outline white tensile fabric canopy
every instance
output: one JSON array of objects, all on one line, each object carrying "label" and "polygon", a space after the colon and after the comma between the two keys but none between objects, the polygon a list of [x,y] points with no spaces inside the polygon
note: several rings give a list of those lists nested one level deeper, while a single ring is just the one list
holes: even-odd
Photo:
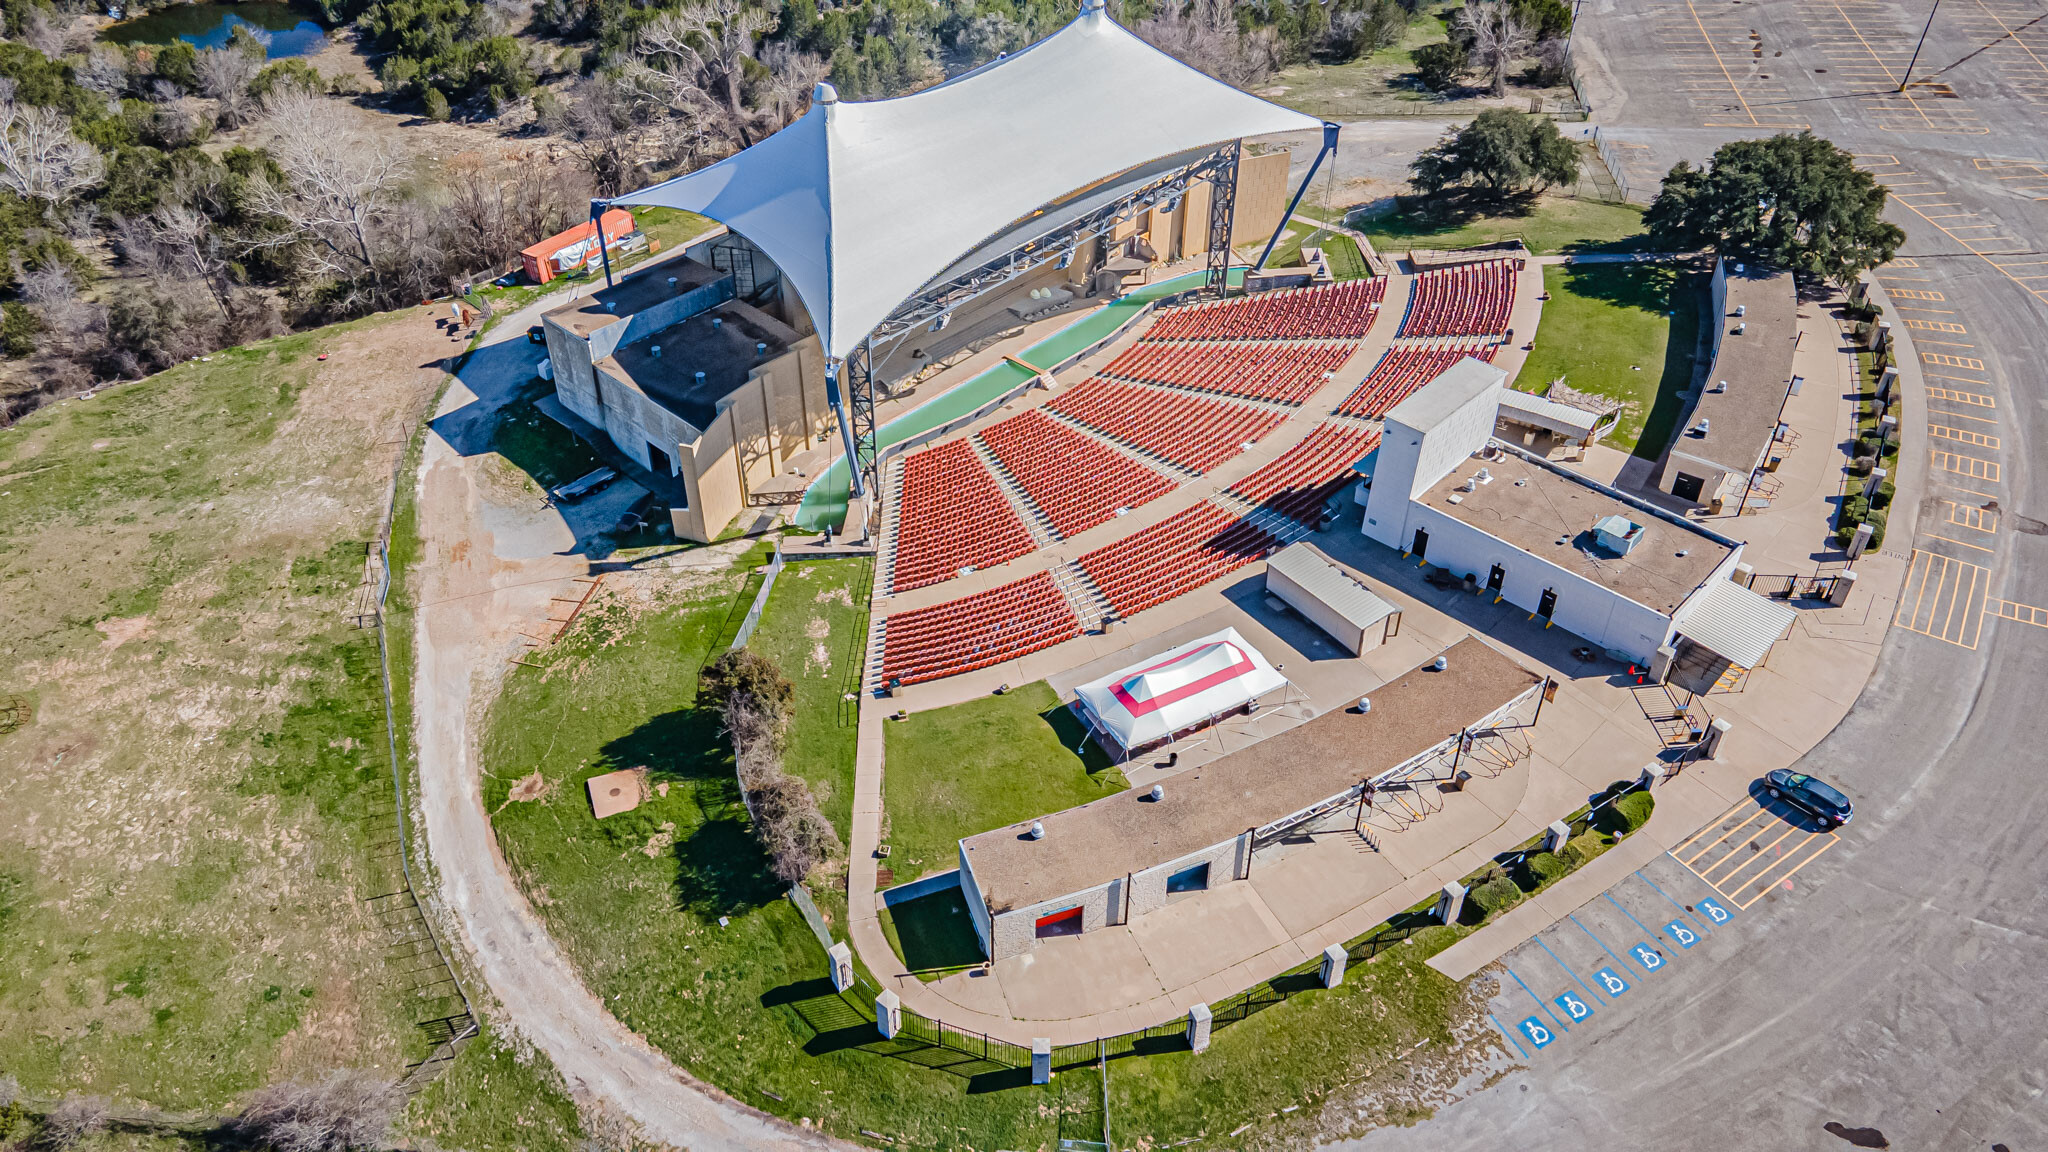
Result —
[{"label": "white tensile fabric canopy", "polygon": [[811,315],[829,357],[844,357],[905,300],[987,240],[1051,202],[1147,162],[1241,138],[1318,128],[1320,121],[1244,93],[1165,55],[1115,22],[1096,5],[1054,35],[995,63],[916,94],[871,102],[838,102],[824,86],[808,113],[783,131],[715,165],[615,199],[617,205],[658,205],[693,211],[723,223],[758,246],[781,268]]},{"label": "white tensile fabric canopy", "polygon": [[1288,684],[1286,679],[1232,627],[1178,646],[1139,663],[1077,687],[1075,692],[1089,719],[1127,752],[1145,747],[1234,710]]}]

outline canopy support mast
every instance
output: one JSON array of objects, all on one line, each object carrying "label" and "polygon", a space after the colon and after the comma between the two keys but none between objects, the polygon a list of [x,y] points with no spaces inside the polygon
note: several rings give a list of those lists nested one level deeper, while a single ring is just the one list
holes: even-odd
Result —
[{"label": "canopy support mast", "polygon": [[1323,144],[1315,159],[1294,196],[1269,242],[1253,270],[1258,271],[1264,268],[1324,160],[1335,153],[1341,125],[1326,121],[1323,125]]},{"label": "canopy support mast", "polygon": [[590,203],[591,219],[599,245],[606,283],[608,289],[614,287],[612,270],[609,260],[607,239],[603,231],[603,214],[610,209],[611,201],[602,199],[592,199]]}]

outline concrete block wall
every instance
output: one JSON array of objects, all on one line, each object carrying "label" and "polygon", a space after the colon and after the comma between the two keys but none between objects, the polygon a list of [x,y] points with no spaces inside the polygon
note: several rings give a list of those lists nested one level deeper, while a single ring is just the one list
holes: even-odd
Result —
[{"label": "concrete block wall", "polygon": [[1030,951],[1036,944],[1036,922],[1042,917],[1077,906],[1082,909],[1082,932],[1092,932],[1111,925],[1110,889],[1114,881],[1064,897],[992,915],[992,934],[991,959],[998,960]]},{"label": "concrete block wall", "polygon": [[[1245,858],[1249,843],[1248,833],[1167,863],[1132,874],[1128,916],[1132,919],[1163,907],[1167,901],[1167,881],[1173,875],[1186,869],[1209,863],[1209,888],[1214,889],[1242,876],[1245,871]],[[1170,788],[1172,784],[1169,779],[1165,785]]]}]

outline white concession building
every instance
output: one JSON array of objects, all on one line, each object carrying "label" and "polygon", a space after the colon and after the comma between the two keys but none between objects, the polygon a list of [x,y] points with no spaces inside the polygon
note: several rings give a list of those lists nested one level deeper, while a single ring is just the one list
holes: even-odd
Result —
[{"label": "white concession building", "polygon": [[1616,657],[1648,666],[1657,679],[1682,671],[1685,685],[1700,692],[1761,662],[1792,622],[1793,610],[1741,585],[1743,544],[1498,440],[1492,435],[1507,389],[1504,371],[1468,357],[1407,398],[1387,415],[1362,527],[1365,536],[1468,579],[1474,587],[1580,636]]}]

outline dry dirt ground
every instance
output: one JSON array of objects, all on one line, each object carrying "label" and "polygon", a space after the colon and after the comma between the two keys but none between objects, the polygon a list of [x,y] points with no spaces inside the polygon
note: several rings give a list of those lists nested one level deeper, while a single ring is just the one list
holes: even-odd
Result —
[{"label": "dry dirt ground", "polygon": [[[575,966],[537,918],[502,859],[479,789],[478,732],[506,665],[527,643],[522,634],[546,636],[564,612],[557,597],[580,597],[589,563],[568,526],[556,521],[554,550],[534,549],[528,540],[503,548],[488,524],[503,516],[484,473],[492,455],[469,446],[486,443],[498,411],[531,375],[523,338],[527,316],[554,302],[544,301],[502,323],[443,399],[425,445],[417,486],[420,559],[410,581],[417,599],[415,704],[421,822],[431,850],[441,898],[497,1012],[496,1025],[514,1030],[548,1056],[586,1112],[610,1112],[630,1120],[647,1139],[690,1149],[822,1148],[830,1141],[746,1107],[692,1078],[617,1021],[579,979]],[[661,582],[689,581],[692,569],[725,571],[747,545],[736,543],[674,554],[657,572],[605,577],[632,604],[656,595]]]},{"label": "dry dirt ground", "polygon": [[397,1072],[416,1045],[409,1001],[384,957],[390,940],[363,903],[389,881],[376,847],[394,826],[373,640],[347,620],[405,437],[438,386],[444,343],[420,308],[232,351],[45,409],[0,434],[0,692],[30,699],[35,719],[0,745],[0,1065],[36,1095],[78,1090],[174,1109],[217,1109],[269,1079],[348,1064]]}]

